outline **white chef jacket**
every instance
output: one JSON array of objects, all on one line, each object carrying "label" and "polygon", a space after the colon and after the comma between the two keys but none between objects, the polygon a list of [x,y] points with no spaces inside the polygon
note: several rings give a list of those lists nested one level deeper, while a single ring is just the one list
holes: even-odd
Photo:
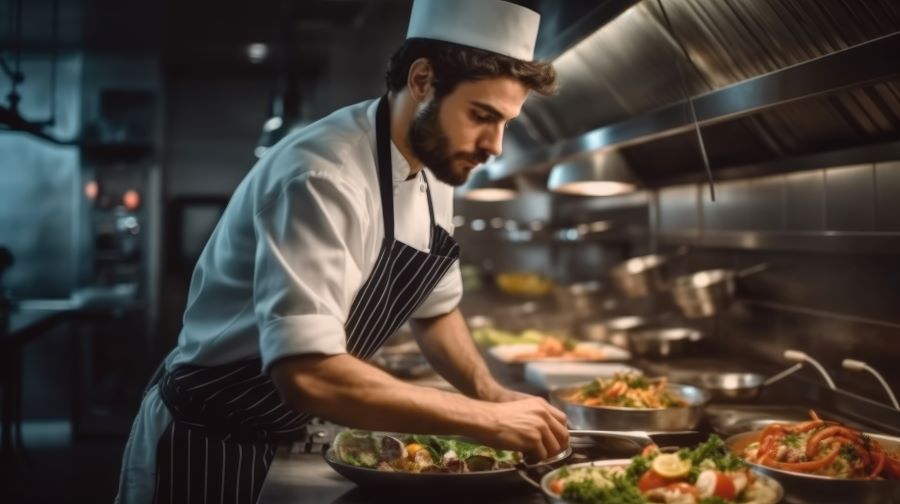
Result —
[{"label": "white chef jacket", "polygon": [[[239,185],[201,255],[194,271],[178,346],[166,362],[169,369],[179,364],[218,365],[260,355],[265,370],[277,359],[292,355],[314,353],[330,355],[346,352],[344,325],[356,294],[374,267],[384,236],[384,229],[376,165],[375,126],[376,99],[346,107],[292,134],[267,151]],[[428,251],[430,224],[427,197],[421,173],[409,180],[410,166],[392,142],[391,146],[394,194],[395,238],[419,250]],[[413,315],[414,319],[448,313],[456,307],[462,295],[461,277],[457,261]],[[453,188],[428,173],[436,224],[453,233]]]},{"label": "white chef jacket", "polygon": [[[344,325],[354,297],[373,269],[384,235],[380,197],[375,160],[375,117],[376,99],[347,107],[283,139],[265,154],[237,188],[194,269],[179,345],[167,358],[167,369],[179,364],[218,365],[261,355],[264,368],[283,356],[308,353],[335,354],[346,352]],[[154,492],[156,445],[172,417],[159,397],[159,386],[151,387],[136,418],[125,449],[117,504],[147,504]],[[392,143],[395,226],[395,238],[426,252],[431,234],[427,198],[421,174],[408,181],[409,165]],[[457,261],[412,317],[427,317],[447,313],[457,306],[463,290]],[[452,233],[452,189],[428,173],[436,223]]]}]

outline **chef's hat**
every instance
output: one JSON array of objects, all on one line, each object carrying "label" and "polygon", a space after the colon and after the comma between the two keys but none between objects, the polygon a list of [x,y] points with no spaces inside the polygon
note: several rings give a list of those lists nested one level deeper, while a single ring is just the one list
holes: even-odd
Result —
[{"label": "chef's hat", "polygon": [[424,38],[450,42],[480,49],[512,57],[521,60],[532,61],[540,17],[538,13],[525,7],[500,0],[415,0],[412,9],[409,26],[406,38]]}]

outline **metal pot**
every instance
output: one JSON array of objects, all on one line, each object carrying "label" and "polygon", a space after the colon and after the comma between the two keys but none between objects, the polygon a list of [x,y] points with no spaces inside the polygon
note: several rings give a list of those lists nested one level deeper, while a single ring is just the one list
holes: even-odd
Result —
[{"label": "metal pot", "polygon": [[665,270],[668,260],[666,256],[655,254],[633,257],[616,265],[609,271],[616,287],[628,298],[640,298],[647,297],[665,290]]},{"label": "metal pot", "polygon": [[679,356],[688,353],[701,341],[703,336],[701,332],[695,329],[686,327],[659,327],[661,328],[640,329],[629,334],[628,339],[628,346],[633,355],[638,356],[665,357]]},{"label": "metal pot", "polygon": [[565,411],[570,426],[574,429],[595,429],[629,431],[637,430],[648,431],[681,431],[693,429],[701,419],[703,407],[709,400],[709,394],[696,386],[670,383],[666,389],[679,396],[689,404],[685,407],[652,409],[643,409],[603,406],[587,406],[571,402],[566,399],[588,382],[553,390],[550,395],[550,403]]},{"label": "metal pot", "polygon": [[[841,479],[823,476],[805,474],[786,471],[756,464],[750,463],[754,470],[770,476],[781,483],[789,497],[789,502],[800,504],[844,503],[865,504],[879,504],[900,502],[900,481],[894,480]],[[752,431],[734,435],[726,439],[726,445],[734,454],[742,454],[746,446],[758,440],[763,431]],[[889,451],[900,452],[900,438],[885,435],[866,433],[871,439],[876,440]]]},{"label": "metal pot", "polygon": [[584,340],[591,341],[596,341],[608,343],[624,348],[628,346],[628,337],[629,333],[647,325],[648,321],[642,317],[634,316],[624,316],[601,320],[590,320],[579,323],[578,328],[579,337]]},{"label": "metal pot", "polygon": [[687,318],[699,318],[712,316],[728,307],[734,298],[736,279],[759,272],[767,268],[766,263],[742,270],[718,269],[705,270],[678,277],[671,283],[671,292],[675,303]]}]

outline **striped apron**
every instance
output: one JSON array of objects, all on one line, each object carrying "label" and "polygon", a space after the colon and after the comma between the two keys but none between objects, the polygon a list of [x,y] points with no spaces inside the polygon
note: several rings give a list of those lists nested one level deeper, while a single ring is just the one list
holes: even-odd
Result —
[{"label": "striped apron", "polygon": [[[157,444],[155,503],[215,502],[220,503],[254,503],[257,499],[280,438],[301,430],[310,418],[308,414],[291,410],[284,404],[269,377],[261,373],[261,362],[259,358],[216,367],[179,366],[160,377],[160,396],[174,418]],[[431,219],[429,252],[420,251],[394,239],[393,195],[388,101],[384,96],[378,104],[376,126],[377,163],[385,237],[372,272],[355,297],[345,326],[348,352],[361,359],[368,359],[410,316],[427,297],[459,255],[458,245],[448,232],[435,224],[430,188],[426,191]]]}]

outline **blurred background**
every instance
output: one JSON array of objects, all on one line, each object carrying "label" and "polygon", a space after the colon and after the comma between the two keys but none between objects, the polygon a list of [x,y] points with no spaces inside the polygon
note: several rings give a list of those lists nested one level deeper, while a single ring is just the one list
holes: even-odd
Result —
[{"label": "blurred background", "polygon": [[[900,5],[893,1],[539,0],[519,2],[543,14],[536,55],[554,62],[561,82],[558,96],[531,97],[504,139],[504,153],[457,191],[455,223],[467,292],[463,307],[472,324],[517,334],[529,328],[603,339],[603,323],[622,317],[639,317],[647,324],[685,327],[702,332],[707,355],[737,355],[777,368],[785,349],[798,348],[818,357],[847,394],[880,404],[886,395],[872,378],[841,369],[843,357],[865,360],[897,385],[900,338],[900,60]],[[176,341],[192,268],[233,190],[259,157],[284,134],[344,106],[382,95],[387,58],[403,40],[411,4],[409,0],[255,0],[251,2],[104,0],[0,0],[0,313],[2,317],[5,494],[14,502],[101,502],[114,498],[121,453],[146,380]]]}]

